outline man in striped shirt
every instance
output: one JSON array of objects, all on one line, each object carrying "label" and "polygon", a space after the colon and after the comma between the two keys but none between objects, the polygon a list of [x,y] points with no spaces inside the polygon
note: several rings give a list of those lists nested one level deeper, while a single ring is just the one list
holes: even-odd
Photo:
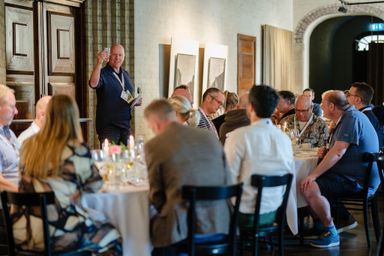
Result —
[{"label": "man in striped shirt", "polygon": [[200,121],[198,125],[198,127],[203,129],[207,129],[211,131],[218,137],[218,135],[215,127],[210,118],[210,116],[217,112],[218,109],[224,104],[225,100],[224,94],[221,90],[217,88],[213,87],[209,88],[204,92],[203,97],[202,103],[199,109],[200,115],[201,116]]}]

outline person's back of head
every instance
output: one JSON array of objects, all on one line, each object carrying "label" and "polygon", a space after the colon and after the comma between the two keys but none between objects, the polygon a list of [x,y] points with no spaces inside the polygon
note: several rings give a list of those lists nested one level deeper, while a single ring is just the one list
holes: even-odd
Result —
[{"label": "person's back of head", "polygon": [[40,132],[25,141],[21,151],[21,165],[26,173],[27,174],[33,177],[43,178],[49,176],[54,176],[58,174],[58,169],[60,165],[63,151],[68,144],[78,145],[83,142],[83,138],[79,121],[79,112],[76,102],[69,96],[60,94],[52,97],[48,105],[46,113],[46,121],[44,126]]},{"label": "person's back of head", "polygon": [[344,92],[339,90],[328,90],[322,94],[322,98],[328,102],[334,104],[336,108],[343,111],[349,106],[346,96]]},{"label": "person's back of head", "polygon": [[150,126],[150,129],[156,134],[163,132],[168,125],[169,124],[173,122],[177,122],[176,112],[173,108],[171,104],[165,99],[160,99],[152,101],[145,109],[144,112],[144,116]]},{"label": "person's back of head", "polygon": [[251,105],[253,110],[258,118],[270,118],[276,107],[279,100],[279,96],[275,90],[269,86],[265,85],[254,85],[251,89],[249,93],[249,102]]},{"label": "person's back of head", "polygon": [[10,93],[14,93],[14,90],[13,90],[7,86],[2,84],[0,84],[0,106],[1,106],[5,103],[7,102],[7,98],[9,94]]},{"label": "person's back of head", "polygon": [[227,112],[231,110],[236,109],[239,102],[239,98],[237,94],[233,92],[226,91],[224,92],[225,98],[225,112]]},{"label": "person's back of head", "polygon": [[188,100],[188,99],[183,96],[173,96],[168,99],[168,101],[176,112],[176,114],[180,123],[185,123],[185,122],[189,125],[195,127],[198,125],[199,119],[199,113],[195,110],[193,109],[191,104]]},{"label": "person's back of head", "polygon": [[370,104],[374,94],[374,89],[368,84],[364,82],[355,82],[351,84],[351,88],[352,87],[356,88],[356,92],[357,94],[360,98],[363,105],[368,105]]},{"label": "person's back of head", "polygon": [[35,121],[40,128],[42,128],[45,123],[45,119],[46,111],[48,104],[52,97],[52,96],[47,95],[42,97],[37,101],[36,106]]}]

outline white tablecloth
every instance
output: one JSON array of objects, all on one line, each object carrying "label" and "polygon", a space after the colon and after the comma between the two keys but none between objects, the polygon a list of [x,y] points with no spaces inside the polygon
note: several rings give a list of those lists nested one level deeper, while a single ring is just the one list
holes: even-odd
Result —
[{"label": "white tablecloth", "polygon": [[293,234],[297,234],[298,232],[297,212],[297,208],[303,207],[307,205],[307,204],[300,191],[298,186],[301,179],[307,176],[309,172],[313,170],[317,163],[317,157],[314,151],[300,152],[295,153],[295,171],[291,189],[287,206],[287,223],[289,227]]},{"label": "white tablecloth", "polygon": [[[104,214],[107,220],[118,229],[122,237],[123,247],[123,256],[151,256],[151,247],[149,235],[149,221],[148,198],[148,185],[138,187],[128,186],[120,186],[119,189],[113,189],[106,187],[106,192],[102,192],[91,194],[87,194],[83,196],[83,202],[84,207],[90,208],[98,211]],[[101,219],[103,216],[96,216]]]}]

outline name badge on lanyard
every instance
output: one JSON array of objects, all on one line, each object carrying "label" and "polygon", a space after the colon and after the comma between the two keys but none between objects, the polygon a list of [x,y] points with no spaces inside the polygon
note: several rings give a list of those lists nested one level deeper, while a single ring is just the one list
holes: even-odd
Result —
[{"label": "name badge on lanyard", "polygon": [[122,73],[122,79],[120,79],[118,75],[114,72],[113,73],[114,75],[119,82],[122,88],[121,96],[120,97],[129,104],[131,104],[134,99],[134,98],[130,92],[129,90],[125,90],[125,81]]}]

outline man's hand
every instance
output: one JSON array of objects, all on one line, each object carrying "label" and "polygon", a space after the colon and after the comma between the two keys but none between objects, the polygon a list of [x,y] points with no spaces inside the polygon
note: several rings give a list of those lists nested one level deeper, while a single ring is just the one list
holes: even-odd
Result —
[{"label": "man's hand", "polygon": [[98,61],[98,65],[99,64],[101,65],[103,62],[104,61],[108,62],[107,61],[109,60],[109,56],[108,52],[107,52],[103,50],[104,51],[99,52],[97,57]]},{"label": "man's hand", "polygon": [[306,191],[313,182],[315,182],[316,178],[314,175],[310,175],[306,177],[300,181],[300,188],[301,192],[302,192]]}]

